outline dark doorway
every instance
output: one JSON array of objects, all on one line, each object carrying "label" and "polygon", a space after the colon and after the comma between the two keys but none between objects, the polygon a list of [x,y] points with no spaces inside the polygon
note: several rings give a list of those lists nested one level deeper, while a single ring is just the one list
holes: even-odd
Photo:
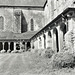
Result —
[{"label": "dark doorway", "polygon": [[64,37],[67,31],[67,28],[65,23],[61,23],[60,29],[63,33],[63,39],[66,38]]},{"label": "dark doorway", "polygon": [[31,49],[31,45],[30,42],[27,42],[27,51],[30,47]]},{"label": "dark doorway", "polygon": [[49,35],[51,39],[52,36],[50,30],[48,33],[48,37]]},{"label": "dark doorway", "polygon": [[46,48],[46,35],[44,33],[43,38],[44,36],[44,48]]},{"label": "dark doorway", "polygon": [[4,47],[4,51],[5,49],[7,53],[8,47],[8,42],[5,42]]},{"label": "dark doorway", "polygon": [[14,49],[14,42],[11,42],[10,45],[10,50],[13,51]]},{"label": "dark doorway", "polygon": [[2,42],[0,42],[0,52],[3,48],[2,47]]},{"label": "dark doorway", "polygon": [[56,37],[56,43],[55,41],[56,44],[57,52],[59,52],[59,47],[58,36],[58,32],[56,28],[55,27],[53,31],[55,36],[53,37]]}]

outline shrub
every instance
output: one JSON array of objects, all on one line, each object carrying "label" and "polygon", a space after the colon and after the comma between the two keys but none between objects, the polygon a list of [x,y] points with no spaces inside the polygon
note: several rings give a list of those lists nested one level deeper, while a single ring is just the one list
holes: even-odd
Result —
[{"label": "shrub", "polygon": [[47,48],[45,51],[44,56],[48,58],[51,58],[54,53],[54,52],[51,48]]},{"label": "shrub", "polygon": [[53,56],[52,65],[53,68],[65,68],[67,67],[70,68],[68,67],[73,68],[75,65],[75,55],[72,53],[68,52],[64,52],[62,53],[58,53]]},{"label": "shrub", "polygon": [[38,52],[39,55],[42,56],[42,54],[44,51],[44,49],[39,49]]}]

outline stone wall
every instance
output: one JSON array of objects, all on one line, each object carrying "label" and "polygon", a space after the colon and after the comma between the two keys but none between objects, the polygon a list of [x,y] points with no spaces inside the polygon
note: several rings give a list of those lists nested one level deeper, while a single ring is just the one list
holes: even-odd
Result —
[{"label": "stone wall", "polygon": [[56,17],[66,9],[66,8],[71,7],[75,7],[74,2],[74,0],[48,0],[44,10],[45,20],[45,25],[46,25]]},{"label": "stone wall", "polygon": [[[13,7],[15,8],[11,7],[0,7],[0,16],[3,16],[4,20],[4,30],[13,31],[11,32],[19,33],[27,31],[30,31],[31,29],[31,20],[33,17],[34,23],[34,31],[35,31],[42,28],[44,25],[44,12],[41,10],[31,9],[27,9],[23,7],[24,8],[20,7]],[[14,12],[16,11],[18,11],[22,12],[22,17],[21,15],[19,20],[23,19],[22,20],[20,23],[21,23],[21,24],[17,24],[14,22],[17,22],[16,18],[18,17],[15,17]],[[22,25],[22,29],[21,26],[18,25],[21,25],[22,24]],[[24,27],[24,25],[25,25],[25,26]],[[24,31],[21,31],[22,30]]]}]

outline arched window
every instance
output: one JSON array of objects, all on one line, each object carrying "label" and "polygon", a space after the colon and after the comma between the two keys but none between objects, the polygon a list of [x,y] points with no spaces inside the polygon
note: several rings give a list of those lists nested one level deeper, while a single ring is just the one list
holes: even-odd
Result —
[{"label": "arched window", "polygon": [[34,31],[34,21],[35,20],[31,19],[31,31]]},{"label": "arched window", "polygon": [[51,32],[49,30],[48,34],[51,38],[52,37]]},{"label": "arched window", "polygon": [[1,15],[0,17],[0,29],[3,30],[4,28],[4,19]]}]

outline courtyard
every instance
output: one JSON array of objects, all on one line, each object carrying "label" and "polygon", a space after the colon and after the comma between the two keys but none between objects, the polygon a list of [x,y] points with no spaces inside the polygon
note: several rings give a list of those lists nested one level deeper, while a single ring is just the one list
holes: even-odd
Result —
[{"label": "courtyard", "polygon": [[[38,75],[42,72],[44,72],[46,64],[46,63],[45,59],[41,60],[42,58],[43,57],[38,57],[38,55],[32,54],[28,52],[24,53],[18,53],[20,54],[16,53],[6,53],[0,54],[0,75]],[[47,60],[49,60],[48,58]]]},{"label": "courtyard", "polygon": [[70,69],[66,68],[57,70],[52,70],[51,67],[50,61],[51,59],[40,56],[36,53],[37,54],[29,52],[24,52],[26,53],[6,53],[0,54],[0,75],[72,75],[70,74],[74,75],[75,73],[75,69]]}]

